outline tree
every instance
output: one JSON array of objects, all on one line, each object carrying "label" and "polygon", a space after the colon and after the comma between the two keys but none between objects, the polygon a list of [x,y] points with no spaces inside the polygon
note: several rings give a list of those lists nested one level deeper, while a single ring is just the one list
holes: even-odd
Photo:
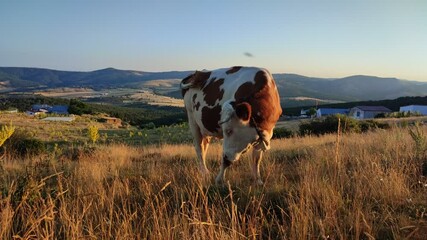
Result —
[{"label": "tree", "polygon": [[0,130],[0,148],[4,143],[5,141],[11,137],[15,130],[15,127],[14,127],[11,122],[10,125],[3,125]]},{"label": "tree", "polygon": [[92,112],[92,111],[88,105],[80,101],[75,99],[71,99],[69,103],[69,108],[68,110],[70,114],[82,115],[83,114],[91,114]]},{"label": "tree", "polygon": [[99,131],[98,127],[94,125],[90,125],[88,128],[88,136],[90,140],[91,140],[93,144],[99,139]]},{"label": "tree", "polygon": [[316,115],[317,111],[316,108],[312,107],[313,108],[310,108],[307,112],[310,117],[314,117],[312,116]]}]

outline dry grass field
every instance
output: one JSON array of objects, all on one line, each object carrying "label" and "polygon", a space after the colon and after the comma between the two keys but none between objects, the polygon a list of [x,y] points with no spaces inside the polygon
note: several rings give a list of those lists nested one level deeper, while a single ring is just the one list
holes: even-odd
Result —
[{"label": "dry grass field", "polygon": [[[57,148],[43,155],[20,157],[3,155],[0,165],[0,239],[7,239],[427,239],[427,179],[422,174],[422,165],[426,160],[427,128],[420,128],[413,138],[407,128],[394,128],[361,134],[332,135],[274,140],[271,151],[266,154],[262,166],[263,186],[255,186],[250,178],[249,157],[245,157],[231,167],[226,175],[228,182],[225,186],[215,186],[213,179],[205,180],[199,178],[194,149],[189,145],[171,145],[131,146],[118,144],[100,145],[75,150]],[[219,168],[221,153],[220,145],[215,144],[209,150],[207,162],[214,175]]]},{"label": "dry grass field", "polygon": [[[69,87],[61,88],[52,88],[41,91],[33,92],[35,94],[47,97],[64,98],[68,99],[73,98],[81,98],[85,99],[98,98],[109,98],[113,97],[121,99],[123,103],[140,102],[157,106],[164,106],[183,107],[184,105],[183,100],[157,94],[160,93],[165,93],[179,89],[179,84],[181,80],[175,79],[177,80],[154,80],[146,82],[137,88],[122,88],[110,89],[96,90],[89,88],[73,88]],[[0,84],[0,91],[1,89],[1,82]]]}]

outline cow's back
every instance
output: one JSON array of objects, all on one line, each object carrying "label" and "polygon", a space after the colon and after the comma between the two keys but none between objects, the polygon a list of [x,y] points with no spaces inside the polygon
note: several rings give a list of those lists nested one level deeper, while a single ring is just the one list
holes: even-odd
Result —
[{"label": "cow's back", "polygon": [[189,118],[193,118],[194,122],[198,125],[202,135],[209,136],[222,137],[222,132],[219,123],[221,116],[221,107],[226,101],[243,102],[248,102],[253,108],[253,117],[257,125],[262,129],[266,131],[271,132],[281,113],[280,100],[277,92],[277,88],[271,75],[267,70],[261,68],[251,67],[233,67],[209,71],[197,72],[182,80],[181,86],[185,105]]}]

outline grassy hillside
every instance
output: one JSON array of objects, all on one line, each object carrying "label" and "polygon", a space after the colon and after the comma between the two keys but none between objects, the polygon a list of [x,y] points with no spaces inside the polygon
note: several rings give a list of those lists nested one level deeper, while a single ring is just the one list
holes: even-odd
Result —
[{"label": "grassy hillside", "polygon": [[[83,148],[56,147],[42,154],[21,156],[7,154],[1,155],[0,168],[0,239],[22,238],[99,239],[113,238],[136,239],[314,239],[326,238],[335,239],[424,239],[427,234],[427,178],[422,175],[426,157],[427,127],[417,128],[412,127],[376,131],[363,134],[329,135],[272,141],[272,150],[266,153],[262,166],[263,186],[255,186],[251,180],[249,160],[246,156],[230,168],[226,175],[229,184],[222,186],[213,185],[213,178],[204,180],[199,177],[195,152],[190,144],[165,144],[146,146],[112,142]],[[222,154],[220,144],[214,143],[208,150],[208,166],[215,176],[218,170]]]},{"label": "grassy hillside", "polygon": [[[15,89],[23,92],[44,91],[54,88],[67,87],[102,89],[126,88],[139,89],[149,89],[159,94],[180,98],[178,91],[179,81],[195,71],[146,72],[131,70],[122,70],[110,68],[87,72],[65,71],[52,70],[48,69],[9,67],[0,67],[0,85],[9,91]],[[335,79],[329,79],[303,76],[295,74],[273,74],[283,103],[291,107],[315,104],[310,98],[319,99],[319,102],[347,102],[398,98],[402,96],[423,96],[427,91],[427,83],[402,80],[394,78],[384,78],[373,76],[366,76],[358,75]]]},{"label": "grassy hillside", "polygon": [[178,78],[181,79],[189,75],[193,71],[147,72],[127,70],[122,70],[111,68],[102,69],[88,72],[68,71],[64,71],[36,68],[14,67],[0,67],[0,82],[7,81],[11,87],[21,87],[46,86],[50,88],[55,87],[105,87],[130,86],[149,80]]}]

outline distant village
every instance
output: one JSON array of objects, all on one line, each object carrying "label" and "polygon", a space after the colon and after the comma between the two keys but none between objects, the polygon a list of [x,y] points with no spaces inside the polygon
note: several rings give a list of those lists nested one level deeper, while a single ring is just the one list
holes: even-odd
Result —
[{"label": "distant village", "polygon": [[[321,107],[317,108],[301,109],[299,118],[320,118],[332,115],[340,114],[348,116],[355,119],[360,119],[358,120],[376,118],[380,116],[385,117],[390,116],[393,112],[393,111],[383,106],[357,106],[350,108],[325,108]],[[75,116],[69,113],[68,105],[57,105],[36,104],[24,113],[29,116],[37,116],[41,115],[46,116],[41,120],[50,121],[62,121],[71,122],[75,120]],[[427,106],[423,105],[408,105],[400,107],[400,108],[398,113],[410,115],[427,116]],[[117,118],[103,116],[97,121],[119,126],[123,125],[121,119]],[[10,109],[3,112],[13,113],[17,113],[18,109]]]},{"label": "distant village", "polygon": [[[300,118],[314,118],[312,117],[319,118],[324,117],[330,115],[340,114],[345,115],[351,117],[355,119],[368,119],[375,118],[379,116],[386,116],[392,113],[391,110],[383,106],[356,106],[352,108],[333,108],[301,109]],[[427,106],[421,105],[409,105],[400,107],[399,112],[404,113],[416,115],[427,115]]]},{"label": "distant village", "polygon": [[[39,104],[31,105],[31,109],[25,111],[25,115],[34,117],[39,116],[46,116],[40,120],[49,121],[54,121],[71,122],[75,120],[75,116],[69,113],[69,107],[66,105],[57,105]],[[103,116],[98,119],[99,122],[110,124],[118,127],[122,125],[122,120],[118,118]],[[10,109],[3,112],[12,113],[18,113],[18,109]]]}]

